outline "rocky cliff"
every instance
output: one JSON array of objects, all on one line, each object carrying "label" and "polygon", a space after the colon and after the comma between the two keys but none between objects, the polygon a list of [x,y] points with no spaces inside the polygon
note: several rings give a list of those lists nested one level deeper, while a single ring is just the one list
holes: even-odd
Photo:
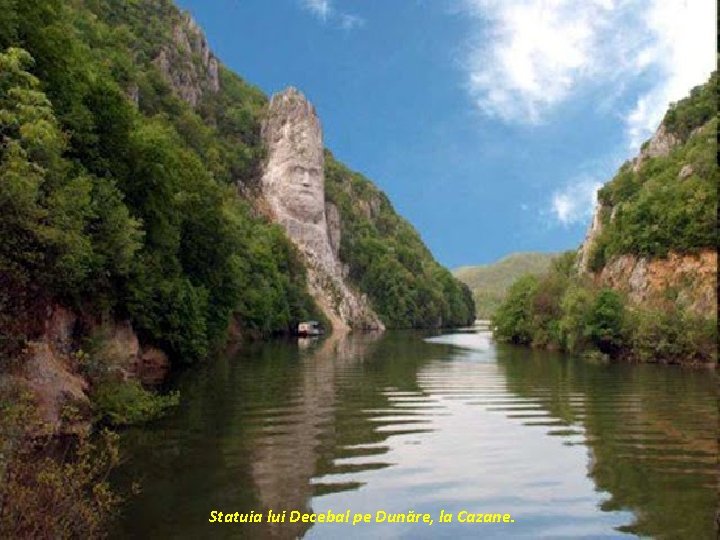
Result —
[{"label": "rocky cliff", "polygon": [[595,207],[589,227],[583,242],[578,250],[577,264],[579,273],[584,274],[590,272],[590,256],[595,245],[602,232],[603,226],[603,221],[602,217],[609,209],[599,201]]},{"label": "rocky cliff", "polygon": [[154,62],[163,77],[178,97],[195,108],[205,93],[215,93],[220,90],[219,71],[219,65],[218,61],[210,49],[204,34],[192,17],[187,13],[183,13],[179,20],[173,25],[171,41],[161,47],[159,53]]},{"label": "rocky cliff", "polygon": [[291,88],[273,96],[262,129],[262,137],[268,152],[261,183],[264,196],[268,203],[273,220],[281,224],[304,257],[307,266],[309,290],[335,329],[384,329],[384,325],[372,309],[366,296],[353,289],[345,280],[342,262],[337,258],[341,234],[337,209],[325,203],[324,150],[320,123],[314,108],[298,90]]},{"label": "rocky cliff", "polygon": [[[76,313],[60,305],[48,305],[41,334],[28,341],[22,354],[15,366],[5,372],[0,372],[0,384],[6,379],[27,389],[36,403],[39,418],[50,433],[69,433],[88,428],[92,414],[89,396],[90,384],[87,361],[100,365],[107,376],[120,380],[136,380],[148,385],[156,385],[163,381],[170,368],[168,357],[157,348],[141,345],[130,321],[104,322],[79,317]],[[91,337],[97,344],[89,357],[81,351],[82,335]],[[74,408],[74,413],[68,417],[68,407]]]},{"label": "rocky cliff", "polygon": [[632,255],[621,255],[612,259],[595,277],[598,282],[625,293],[632,304],[645,306],[663,308],[673,304],[695,314],[708,317],[715,313],[717,306],[717,251],[706,250],[696,254],[686,254],[670,253],[667,257],[661,258],[640,257]]},{"label": "rocky cliff", "polygon": [[672,106],[654,135],[642,147],[637,157],[624,164],[614,179],[606,184],[598,193],[598,202],[585,239],[578,252],[577,265],[580,273],[591,275],[596,282],[623,291],[633,304],[651,307],[675,304],[697,315],[715,317],[717,279],[716,226],[718,171],[716,160],[716,145],[717,122],[714,95],[718,77],[715,73],[709,82],[694,89],[689,97]]}]

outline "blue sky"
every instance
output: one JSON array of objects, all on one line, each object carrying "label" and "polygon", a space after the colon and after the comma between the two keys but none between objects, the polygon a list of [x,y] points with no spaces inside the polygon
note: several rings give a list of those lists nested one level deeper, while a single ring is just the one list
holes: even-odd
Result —
[{"label": "blue sky", "polygon": [[596,191],[654,130],[667,106],[707,79],[715,63],[715,2],[705,0],[227,0],[180,0],[178,5],[190,11],[203,28],[213,49],[223,63],[270,95],[290,85],[298,87],[315,104],[323,124],[325,143],[342,162],[366,175],[388,194],[397,210],[413,224],[440,262],[449,267],[490,262],[516,251],[554,251],[575,248],[583,240]]}]

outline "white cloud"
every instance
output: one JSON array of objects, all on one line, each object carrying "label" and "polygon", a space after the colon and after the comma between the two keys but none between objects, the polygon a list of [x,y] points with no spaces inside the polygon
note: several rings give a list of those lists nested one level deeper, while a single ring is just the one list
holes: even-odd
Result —
[{"label": "white cloud", "polygon": [[356,15],[348,14],[339,14],[340,27],[345,30],[351,30],[355,28],[363,27],[365,23],[364,19]]},{"label": "white cloud", "polygon": [[[592,86],[634,101],[631,110],[619,112],[624,118],[629,145],[634,148],[654,130],[670,102],[682,98],[692,87],[705,81],[715,66],[716,4],[706,0],[464,0],[464,11],[477,22],[464,64],[469,92],[481,110],[488,115],[510,122],[538,123],[546,113],[584,88]],[[628,81],[639,81],[641,75],[652,82],[641,95],[630,95],[622,89],[634,87]]]},{"label": "white cloud", "polygon": [[504,119],[537,122],[545,109],[565,98],[578,79],[588,70],[592,62],[592,45],[595,24],[605,7],[596,1],[579,2],[568,0],[524,0],[511,2],[506,0],[467,0],[468,12],[482,22],[477,43],[471,45],[471,51],[467,62],[469,90],[480,108],[488,114],[498,116]]},{"label": "white cloud", "polygon": [[302,0],[302,4],[305,9],[314,15],[324,23],[331,21],[344,30],[351,30],[364,26],[365,20],[361,17],[357,15],[338,11],[333,4],[331,0]]},{"label": "white cloud", "polygon": [[551,208],[553,214],[556,219],[565,226],[585,222],[591,215],[597,200],[597,191],[603,184],[589,177],[580,177],[554,193],[552,197]]},{"label": "white cloud", "polygon": [[326,21],[331,10],[330,0],[304,0],[304,4],[307,10],[314,14],[323,21]]},{"label": "white cloud", "polygon": [[647,8],[644,22],[651,39],[651,45],[640,52],[637,58],[638,69],[651,65],[660,75],[656,84],[648,91],[637,99],[636,105],[625,117],[630,148],[636,150],[655,129],[661,120],[670,102],[678,101],[687,95],[690,88],[704,82],[716,65],[716,2],[707,0],[653,0]]}]

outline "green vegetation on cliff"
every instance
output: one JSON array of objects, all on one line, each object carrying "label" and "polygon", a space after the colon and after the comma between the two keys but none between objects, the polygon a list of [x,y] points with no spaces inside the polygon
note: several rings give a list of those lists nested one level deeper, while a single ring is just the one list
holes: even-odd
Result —
[{"label": "green vegetation on cliff", "polygon": [[[193,362],[223,341],[231,317],[243,333],[261,336],[288,329],[303,318],[322,318],[306,289],[303,263],[281,228],[260,217],[253,202],[264,151],[260,139],[260,124],[267,100],[261,92],[215,62],[198,28],[168,0],[126,2],[118,0],[30,1],[2,0],[3,23],[0,27],[0,120],[3,142],[0,152],[0,281],[0,350],[5,357],[16,355],[25,340],[37,336],[45,304],[57,301],[93,318],[105,314],[130,319],[144,342],[153,343],[169,352],[174,361]],[[385,199],[381,221],[365,220],[355,204],[339,204],[346,233],[342,251],[359,286],[367,292],[389,326],[423,326],[467,322],[469,305],[459,284],[436,263],[410,226],[394,215]],[[370,237],[385,255],[368,264],[366,239]],[[340,174],[330,165],[330,194]],[[373,232],[369,237],[358,233],[369,225]]]},{"label": "green vegetation on cliff", "polygon": [[325,170],[326,174],[326,199],[337,207],[341,222],[340,259],[348,265],[350,278],[370,299],[375,310],[388,327],[405,328],[466,325],[474,320],[474,306],[470,290],[435,261],[415,230],[408,222],[396,214],[388,198],[360,174],[351,171],[336,160],[330,152],[326,152]]},{"label": "green vegetation on cliff", "polygon": [[[718,78],[716,72],[705,85],[693,89],[689,97],[671,106],[656,137],[656,143],[667,151],[656,151],[653,158],[648,152],[650,144],[644,145],[639,162],[625,164],[614,178],[599,191],[601,230],[590,246],[589,270],[599,272],[617,255],[628,254],[651,259],[664,257],[670,252],[685,254],[715,248],[717,244],[717,197],[720,175],[717,165],[717,116],[716,101]],[[610,357],[618,357],[647,362],[691,363],[717,363],[717,319],[713,316],[701,316],[680,305],[677,290],[660,291],[666,297],[662,303],[630,302],[619,290],[599,285],[589,276],[579,275],[574,264],[575,253],[570,252],[557,260],[545,276],[525,276],[514,283],[493,319],[496,335],[499,339],[520,344],[561,349],[572,352],[597,351]]]},{"label": "green vegetation on cliff", "polygon": [[[35,336],[43,304],[56,300],[84,313],[129,317],[144,341],[160,345],[176,361],[189,362],[203,357],[212,346],[222,342],[231,316],[248,333],[264,334],[289,328],[296,321],[316,314],[314,305],[306,291],[304,270],[293,247],[279,228],[253,216],[250,206],[236,195],[235,185],[251,185],[263,151],[259,145],[259,118],[266,99],[260,92],[221,69],[221,89],[205,95],[196,110],[175,96],[152,61],[161,43],[172,43],[170,37],[182,14],[169,2],[90,1],[69,3],[51,0],[42,2],[6,2],[0,38],[2,72],[0,110],[4,143],[0,156],[0,229],[3,240],[0,255],[2,349],[6,356],[17,352],[24,339]],[[137,88],[137,107],[127,94]]]},{"label": "green vegetation on cliff", "polygon": [[509,289],[505,300],[493,317],[494,334],[498,339],[516,344],[561,350],[573,353],[600,353],[610,358],[621,358],[636,361],[687,364],[704,364],[717,362],[717,320],[699,317],[678,307],[651,310],[631,306],[621,293],[611,288],[597,285],[588,277],[578,275],[575,268],[575,252],[567,252],[556,260],[549,271],[541,277],[527,275],[517,280]]},{"label": "green vegetation on cliff", "polygon": [[[281,227],[266,220],[258,202],[258,180],[265,153],[259,131],[267,103],[266,95],[217,63],[197,26],[169,0],[0,0],[0,323],[0,373],[23,362],[26,342],[43,337],[49,307],[60,304],[79,316],[71,346],[79,347],[99,323],[128,319],[143,345],[153,345],[168,353],[173,364],[197,362],[225,342],[228,329],[256,338],[290,330],[300,319],[324,319],[307,290],[306,271],[299,254]],[[369,296],[388,326],[424,326],[464,324],[472,318],[472,301],[466,289],[435,262],[410,225],[396,215],[387,200],[369,183],[330,159],[328,191],[340,209],[343,228],[343,254],[353,280]],[[37,432],[27,420],[10,421],[26,409],[11,397],[0,397],[0,536],[65,537],[101,533],[103,520],[116,506],[117,498],[107,490],[106,470],[117,461],[114,446],[99,458],[84,435],[62,460],[39,454]],[[115,425],[152,419],[177,402],[177,396],[157,396],[133,380],[127,381],[112,362],[97,354],[91,364],[102,377],[79,373],[88,385],[96,420]],[[371,201],[382,199],[378,215],[365,216],[360,206]],[[65,350],[68,365],[76,361]]]},{"label": "green vegetation on cliff", "polygon": [[617,175],[599,191],[598,198],[603,207],[601,215],[602,231],[591,248],[589,264],[591,270],[597,271],[616,255],[627,254],[655,257],[665,256],[670,251],[681,253],[695,252],[704,248],[714,248],[717,243],[717,192],[720,179],[720,171],[717,166],[717,108],[716,103],[718,76],[715,72],[709,82],[692,90],[690,96],[673,105],[664,118],[665,137],[676,141],[668,155],[646,158],[636,171],[630,162],[623,165]]},{"label": "green vegetation on cliff", "polygon": [[476,314],[479,319],[490,319],[504,299],[508,288],[518,278],[527,274],[539,276],[548,270],[552,261],[558,255],[554,253],[513,253],[492,264],[462,267],[453,271],[454,276],[467,285],[473,293],[476,307]]}]

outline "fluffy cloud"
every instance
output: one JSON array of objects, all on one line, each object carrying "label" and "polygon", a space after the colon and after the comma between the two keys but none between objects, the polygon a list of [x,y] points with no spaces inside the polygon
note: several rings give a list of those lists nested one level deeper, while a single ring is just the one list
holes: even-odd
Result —
[{"label": "fluffy cloud", "polygon": [[342,12],[337,10],[330,0],[303,0],[302,4],[305,9],[314,15],[324,23],[331,20],[341,28],[345,30],[350,30],[364,26],[366,20],[356,15]]},{"label": "fluffy cloud", "polygon": [[555,192],[552,197],[552,204],[551,208],[554,216],[559,222],[566,226],[584,222],[591,216],[594,207],[597,199],[597,190],[601,187],[602,183],[587,177],[582,177],[568,184],[562,189]]},{"label": "fluffy cloud", "polygon": [[586,85],[604,86],[609,94],[618,94],[618,88],[632,87],[624,82],[644,77],[651,82],[640,95],[622,97],[635,103],[628,111],[619,111],[624,117],[629,146],[634,149],[655,129],[669,103],[685,96],[690,88],[705,81],[715,65],[715,39],[716,3],[704,0],[464,0],[465,11],[478,23],[465,62],[468,90],[480,109],[487,114],[511,122],[538,123],[546,112],[572,96]]},{"label": "fluffy cloud", "polygon": [[323,21],[326,21],[330,12],[331,8],[330,4],[330,0],[304,0],[304,7]]},{"label": "fluffy cloud", "polygon": [[592,46],[595,35],[595,26],[606,8],[602,4],[591,1],[555,0],[550,1],[534,0],[511,1],[501,0],[468,0],[469,13],[481,21],[478,43],[472,45],[467,64],[469,90],[480,108],[487,113],[504,119],[537,122],[544,110],[565,98],[579,79],[588,73],[592,65]]},{"label": "fluffy cloud", "polygon": [[660,122],[669,103],[676,101],[686,96],[690,88],[704,82],[716,65],[716,2],[701,0],[653,0],[647,7],[644,19],[646,31],[650,37],[648,45],[636,55],[636,67],[639,71],[650,66],[660,74],[652,88],[637,99],[635,106],[625,118],[630,146],[636,150]]}]

